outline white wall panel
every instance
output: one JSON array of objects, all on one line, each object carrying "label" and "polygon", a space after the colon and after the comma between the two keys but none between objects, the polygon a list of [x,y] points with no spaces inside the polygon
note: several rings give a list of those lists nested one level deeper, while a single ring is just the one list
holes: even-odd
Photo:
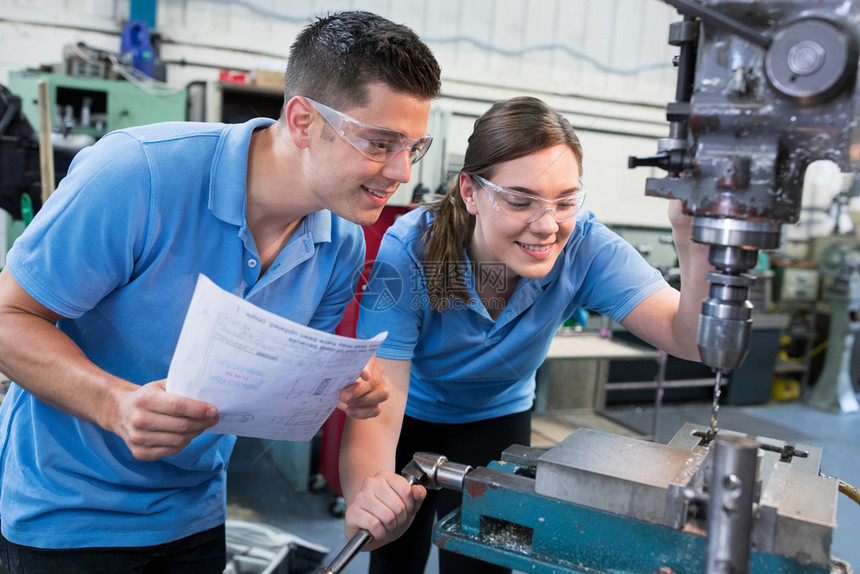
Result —
[{"label": "white wall panel", "polygon": [[662,174],[653,174],[649,168],[640,168],[633,170],[627,169],[627,159],[629,155],[650,155],[655,152],[653,142],[642,138],[627,138],[610,134],[594,133],[585,133],[580,136],[584,151],[583,168],[583,177],[587,189],[586,208],[594,212],[601,222],[621,222],[634,225],[669,225],[667,216],[668,202],[664,199],[644,196],[644,182],[646,177],[651,176],[662,177]]},{"label": "white wall panel", "polygon": [[3,0],[0,4],[0,20],[32,22],[43,23],[49,25],[60,24],[64,27],[75,26],[87,29],[111,30],[115,29],[114,23],[116,16],[117,0]]},{"label": "white wall panel", "polygon": [[[295,35],[313,16],[344,9],[366,9],[410,26],[428,42],[442,66],[444,98],[434,107],[454,114],[445,134],[434,134],[452,153],[464,149],[474,118],[497,99],[526,92],[543,98],[569,116],[583,138],[590,176],[601,178],[600,196],[588,202],[608,222],[665,225],[665,208],[639,209],[634,197],[649,205],[643,191],[647,169],[627,170],[627,154],[650,155],[656,151],[656,139],[669,133],[662,106],[674,96],[674,71],[669,64],[676,49],[667,45],[668,26],[680,16],[661,0],[318,0],[158,0],[157,30],[162,39],[161,54],[163,61],[187,63],[168,65],[168,84],[182,89],[193,81],[217,79],[218,67],[242,69],[282,67]],[[9,71],[62,62],[64,45],[81,41],[104,50],[119,51],[121,30],[129,13],[129,0],[0,0],[0,82],[5,82]],[[630,206],[629,213],[620,211],[618,206]]]}]

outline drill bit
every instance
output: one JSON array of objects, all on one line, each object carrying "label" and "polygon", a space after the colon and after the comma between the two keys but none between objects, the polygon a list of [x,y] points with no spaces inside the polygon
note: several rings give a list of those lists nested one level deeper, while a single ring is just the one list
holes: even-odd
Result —
[{"label": "drill bit", "polygon": [[715,379],[715,384],[712,405],[712,410],[708,434],[712,438],[717,434],[717,415],[719,408],[719,399],[721,392],[721,385],[723,372],[720,370],[716,370]]}]

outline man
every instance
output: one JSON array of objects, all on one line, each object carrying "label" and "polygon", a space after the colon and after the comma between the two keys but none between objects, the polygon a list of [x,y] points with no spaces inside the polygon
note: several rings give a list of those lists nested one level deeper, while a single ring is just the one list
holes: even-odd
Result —
[{"label": "man", "polygon": [[[164,380],[198,274],[205,274],[219,286],[285,318],[332,332],[354,292],[354,281],[365,257],[360,224],[373,223],[399,184],[409,180],[412,164],[423,156],[431,140],[426,132],[431,100],[440,94],[439,67],[429,49],[407,28],[366,12],[345,12],[318,19],[304,29],[291,48],[285,83],[285,103],[279,120],[257,119],[239,125],[167,123],[113,132],[79,154],[62,183],[10,251],[0,279],[0,370],[15,381],[0,408],[0,529],[0,558],[9,572],[180,572],[221,573],[225,566],[225,469],[235,438],[203,432],[219,420],[213,405],[167,393]],[[340,394],[348,416],[363,418],[375,416],[389,393],[373,360],[358,380]],[[414,509],[394,499],[389,506],[358,512],[348,529],[367,528],[380,536],[411,516]]]}]

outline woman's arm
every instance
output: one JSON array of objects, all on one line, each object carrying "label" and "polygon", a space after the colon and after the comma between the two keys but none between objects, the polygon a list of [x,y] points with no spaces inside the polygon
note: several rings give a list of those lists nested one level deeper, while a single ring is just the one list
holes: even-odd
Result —
[{"label": "woman's arm", "polygon": [[379,359],[391,396],[382,406],[380,415],[374,418],[362,420],[348,418],[345,423],[340,454],[340,477],[347,508],[345,520],[345,533],[348,540],[360,529],[368,530],[374,538],[364,549],[371,550],[392,541],[401,535],[410,524],[426,494],[422,486],[410,486],[394,467],[396,450],[405,408],[409,384],[410,360],[399,360]]},{"label": "woman's arm", "polygon": [[669,204],[669,217],[673,230],[673,239],[676,247],[681,275],[681,293],[670,287],[666,287],[654,293],[633,309],[621,323],[630,332],[658,348],[672,355],[683,359],[700,361],[696,340],[698,321],[703,299],[707,297],[709,288],[705,275],[714,268],[708,262],[708,245],[695,243],[691,240],[693,217],[683,214],[680,200],[672,200]]}]

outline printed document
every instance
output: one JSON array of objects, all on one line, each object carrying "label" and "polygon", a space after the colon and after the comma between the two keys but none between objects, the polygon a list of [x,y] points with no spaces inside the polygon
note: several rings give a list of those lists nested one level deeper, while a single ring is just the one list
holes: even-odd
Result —
[{"label": "printed document", "polygon": [[304,326],[264,310],[220,288],[202,274],[198,280],[169,369],[166,391],[215,404],[220,421],[206,432],[282,440],[310,440],[322,426],[339,402],[339,391],[356,380],[387,334],[382,333],[369,340],[354,339],[331,334]]}]

